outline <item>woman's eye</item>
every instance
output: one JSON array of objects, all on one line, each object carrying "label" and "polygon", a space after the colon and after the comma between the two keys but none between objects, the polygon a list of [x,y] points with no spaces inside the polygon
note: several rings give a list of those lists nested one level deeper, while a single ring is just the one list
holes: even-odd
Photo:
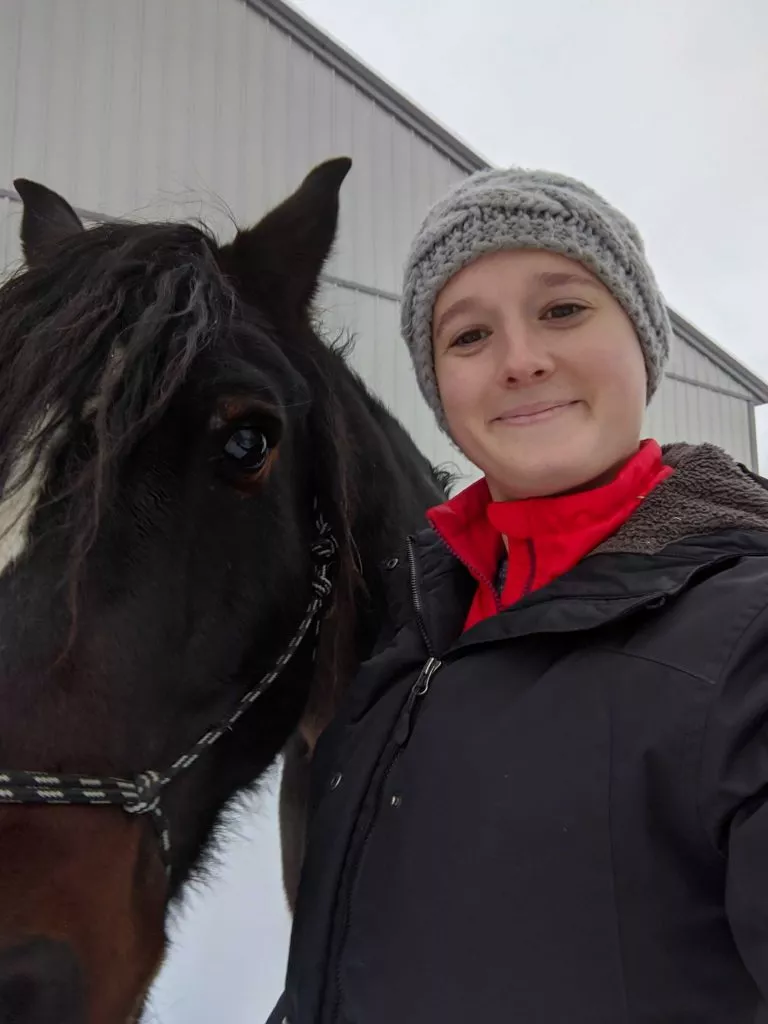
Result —
[{"label": "woman's eye", "polygon": [[242,427],[232,433],[228,438],[224,446],[224,452],[228,458],[236,463],[239,468],[252,472],[261,469],[265,463],[269,454],[269,444],[265,434],[256,428]]},{"label": "woman's eye", "polygon": [[555,305],[544,312],[542,319],[546,320],[565,319],[573,316],[587,308],[581,304],[569,302]]},{"label": "woman's eye", "polygon": [[485,329],[476,328],[468,330],[458,335],[452,342],[450,347],[468,347],[487,337],[490,332]]}]

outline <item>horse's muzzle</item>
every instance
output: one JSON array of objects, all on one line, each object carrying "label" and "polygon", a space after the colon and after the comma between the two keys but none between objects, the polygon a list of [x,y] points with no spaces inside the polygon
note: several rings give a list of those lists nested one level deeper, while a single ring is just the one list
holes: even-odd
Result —
[{"label": "horse's muzzle", "polygon": [[81,969],[74,951],[66,943],[40,937],[28,939],[20,944],[0,950],[0,1024],[86,1024],[85,987]]}]

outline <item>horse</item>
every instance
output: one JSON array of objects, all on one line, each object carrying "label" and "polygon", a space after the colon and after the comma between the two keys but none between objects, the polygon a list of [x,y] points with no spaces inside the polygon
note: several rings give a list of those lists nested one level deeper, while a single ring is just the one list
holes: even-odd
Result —
[{"label": "horse", "polygon": [[448,482],[349,366],[343,346],[326,342],[315,325],[314,304],[321,275],[336,238],[340,189],[352,162],[340,157],[316,166],[288,198],[223,245],[201,224],[112,221],[87,229],[67,200],[39,183],[19,178],[23,266],[0,287],[0,627],[0,1020],[24,1024],[121,1024],[138,1019],[164,954],[166,917],[192,879],[203,878],[217,837],[225,828],[233,797],[254,787],[283,750],[288,751],[280,806],[286,891],[295,891],[303,843],[304,781],[313,743],[332,716],[340,694],[373,647],[384,613],[383,565],[423,521],[426,508],[444,499]]}]

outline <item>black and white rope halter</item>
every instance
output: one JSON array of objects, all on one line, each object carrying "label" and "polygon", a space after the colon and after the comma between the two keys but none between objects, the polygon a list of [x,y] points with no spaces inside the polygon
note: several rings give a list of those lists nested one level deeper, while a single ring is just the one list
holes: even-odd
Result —
[{"label": "black and white rope halter", "polygon": [[289,663],[314,625],[315,636],[314,659],[323,610],[332,592],[331,567],[337,548],[337,543],[322,515],[318,513],[316,521],[317,535],[311,547],[314,566],[311,601],[296,632],[274,665],[240,700],[231,713],[204,734],[188,752],[180,755],[166,771],[148,770],[130,779],[53,774],[30,771],[0,771],[0,804],[22,804],[115,806],[132,815],[150,815],[157,832],[166,869],[170,870],[171,839],[167,820],[162,805],[163,790],[180,774],[192,766],[271,686]]}]

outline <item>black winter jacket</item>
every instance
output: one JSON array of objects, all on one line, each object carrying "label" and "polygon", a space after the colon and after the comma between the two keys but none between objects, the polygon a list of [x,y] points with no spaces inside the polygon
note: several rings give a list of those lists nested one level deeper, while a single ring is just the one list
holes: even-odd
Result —
[{"label": "black winter jacket", "polygon": [[620,531],[567,575],[461,634],[475,584],[431,530],[410,541],[409,556],[391,569],[393,633],[363,669],[317,749],[308,843],[292,937],[285,993],[268,1024],[491,1024],[751,1024],[768,991],[768,493],[763,485],[714,447],[676,446],[664,451],[677,473],[657,488]]}]

